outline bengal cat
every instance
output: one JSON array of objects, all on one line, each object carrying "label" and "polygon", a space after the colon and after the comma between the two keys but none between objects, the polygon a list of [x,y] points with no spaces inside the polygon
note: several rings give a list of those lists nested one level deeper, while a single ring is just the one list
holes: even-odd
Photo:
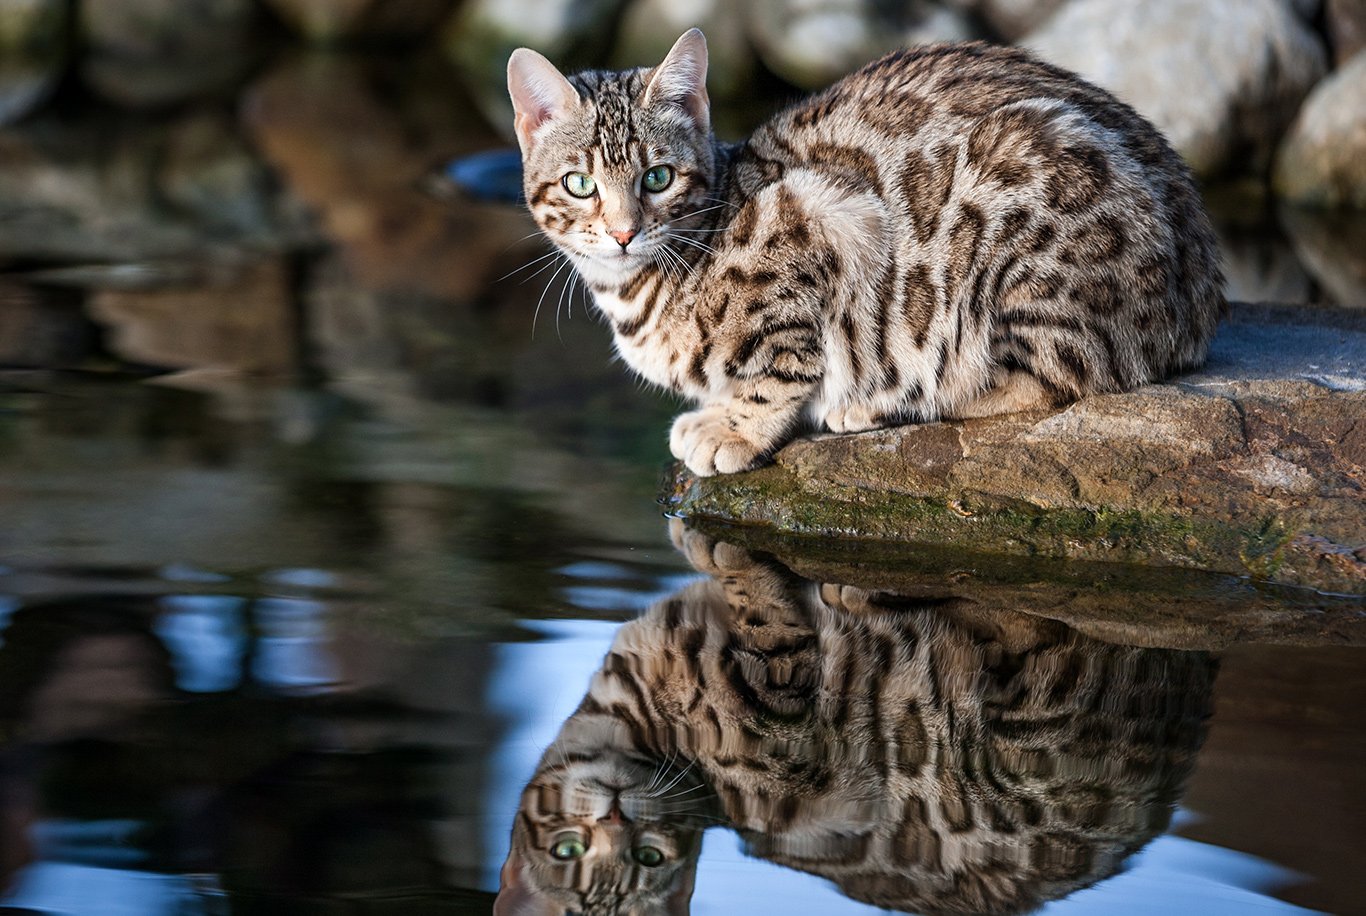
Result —
[{"label": "bengal cat", "polygon": [[830,879],[844,894],[875,906],[913,913],[1021,913],[1116,873],[1124,859],[1164,830],[1203,739],[1215,666],[1207,653],[1117,646],[1084,636],[1062,624],[1016,613],[985,610],[949,595],[917,598],[807,582],[775,562],[676,527],[677,540],[694,564],[711,577],[689,586],[622,627],[583,701],[546,752],[522,796],[497,912],[505,914],[674,914],[687,912],[702,830],[715,823],[738,831],[749,854]]},{"label": "bengal cat", "polygon": [[641,376],[699,404],[673,422],[670,448],[694,473],[706,475],[751,469],[804,428],[855,431],[912,421],[973,417],[1064,404],[1088,393],[1126,390],[1201,364],[1225,302],[1214,234],[1187,167],[1148,121],[1110,94],[1019,49],[975,43],[921,47],[892,53],[775,116],[740,144],[718,143],[710,130],[706,41],[693,28],[654,69],[583,73],[567,78],[539,53],[519,48],[509,59],[509,85],[524,164],[524,193],[536,223],[571,264],[612,326],[617,352]]}]

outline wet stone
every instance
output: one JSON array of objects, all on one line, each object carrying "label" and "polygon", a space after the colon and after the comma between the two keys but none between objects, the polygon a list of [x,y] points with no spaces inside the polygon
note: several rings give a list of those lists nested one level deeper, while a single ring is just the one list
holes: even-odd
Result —
[{"label": "wet stone", "polygon": [[698,479],[680,470],[665,489],[669,509],[685,517],[763,526],[781,532],[958,546],[991,553],[1088,559],[1196,568],[1348,593],[1366,593],[1366,565],[1357,552],[1366,531],[1366,432],[1366,327],[1358,313],[1349,311],[1239,306],[1219,334],[1203,370],[1129,393],[1086,398],[1057,412],[1024,413],[970,421],[914,425],[853,435],[811,437],[793,443],[776,454],[773,465],[745,474]]}]

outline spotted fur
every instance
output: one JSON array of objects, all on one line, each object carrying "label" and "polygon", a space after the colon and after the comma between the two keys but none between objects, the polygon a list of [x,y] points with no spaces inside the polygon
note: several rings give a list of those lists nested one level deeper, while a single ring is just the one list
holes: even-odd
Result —
[{"label": "spotted fur", "polygon": [[[1126,858],[1165,828],[1203,739],[1215,666],[1207,653],[1126,647],[1099,642],[1055,622],[978,606],[950,595],[918,598],[804,581],[780,565],[675,526],[676,541],[697,567],[710,574],[622,627],[584,701],[544,756],[518,819],[556,822],[542,803],[546,786],[558,786],[557,761],[575,754],[578,733],[613,735],[596,746],[600,767],[627,756],[639,759],[637,791],[660,785],[661,773],[684,773],[666,795],[687,800],[675,817],[690,830],[715,820],[740,833],[749,854],[830,879],[847,895],[880,907],[909,912],[993,914],[1024,912],[1116,873]],[[615,903],[622,912],[682,912],[638,906],[641,897],[626,891]],[[515,834],[512,860],[531,854],[532,833]],[[571,912],[619,912],[583,907],[580,899]]]},{"label": "spotted fur", "polygon": [[[753,468],[804,427],[854,431],[913,421],[969,417],[1063,404],[1090,393],[1126,390],[1201,364],[1226,303],[1213,232],[1188,170],[1152,125],[1112,95],[1020,50],[977,43],[928,46],[892,53],[772,118],[742,144],[717,144],[709,129],[705,40],[692,29],[657,68],[563,76],[538,54],[516,51],[509,68],[531,214],[572,262],[612,326],[619,355],[640,375],[699,404],[673,423],[671,450],[699,475]],[[585,201],[568,194],[561,179],[571,170],[592,175],[598,192]],[[657,163],[673,167],[676,179],[659,194],[643,189],[640,176]]]}]

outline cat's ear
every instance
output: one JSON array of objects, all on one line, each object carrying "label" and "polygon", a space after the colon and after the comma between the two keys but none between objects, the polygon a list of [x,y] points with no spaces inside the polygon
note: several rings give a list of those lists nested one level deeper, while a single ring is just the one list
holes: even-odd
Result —
[{"label": "cat's ear", "polygon": [[664,105],[676,107],[684,113],[699,130],[709,130],[709,99],[705,85],[708,62],[706,39],[700,29],[692,28],[679,38],[663,61],[649,73],[643,103],[645,107]]},{"label": "cat's ear", "polygon": [[527,883],[524,873],[524,865],[520,852],[514,848],[503,865],[500,875],[500,888],[493,907],[493,916],[561,916],[563,909],[542,898]]},{"label": "cat's ear", "polygon": [[511,54],[508,64],[508,86],[515,113],[514,127],[524,156],[530,152],[536,135],[544,125],[576,108],[580,101],[578,93],[561,72],[542,55],[528,48],[518,48]]},{"label": "cat's ear", "polygon": [[673,884],[665,901],[665,906],[668,916],[690,916],[690,900],[694,890],[699,851],[695,849],[689,861],[683,865],[673,880]]}]

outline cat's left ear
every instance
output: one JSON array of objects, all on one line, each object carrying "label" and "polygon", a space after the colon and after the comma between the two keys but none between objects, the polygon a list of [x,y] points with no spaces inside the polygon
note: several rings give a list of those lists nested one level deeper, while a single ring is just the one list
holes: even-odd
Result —
[{"label": "cat's left ear", "polygon": [[500,873],[500,888],[493,909],[494,916],[561,916],[564,907],[558,907],[536,894],[528,883],[524,874],[525,865],[518,850],[512,849]]},{"label": "cat's left ear", "polygon": [[646,107],[665,105],[675,107],[688,117],[696,128],[705,131],[709,130],[709,99],[705,85],[708,62],[706,39],[700,29],[692,28],[679,38],[663,61],[649,73],[642,104]]}]

